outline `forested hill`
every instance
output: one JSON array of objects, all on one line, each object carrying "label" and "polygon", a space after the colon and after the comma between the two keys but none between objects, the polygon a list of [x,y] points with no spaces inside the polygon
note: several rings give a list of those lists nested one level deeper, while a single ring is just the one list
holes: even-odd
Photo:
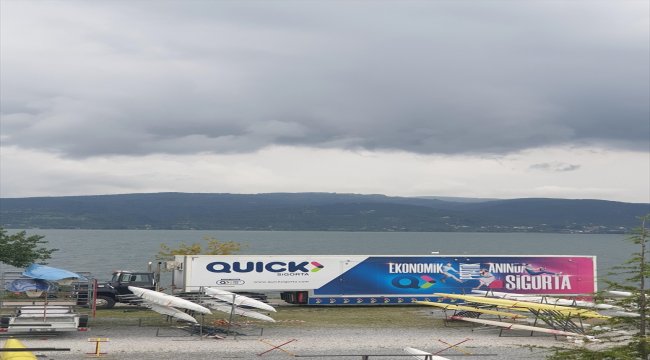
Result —
[{"label": "forested hill", "polygon": [[639,225],[638,217],[650,213],[650,203],[625,203],[599,200],[527,199],[473,201],[453,201],[430,198],[389,197],[381,195],[318,193],[218,194],[172,193],[18,198],[0,198],[0,226],[11,229],[46,228],[74,229],[195,229],[230,230],[327,230],[350,231],[414,231],[557,232],[624,233]]}]

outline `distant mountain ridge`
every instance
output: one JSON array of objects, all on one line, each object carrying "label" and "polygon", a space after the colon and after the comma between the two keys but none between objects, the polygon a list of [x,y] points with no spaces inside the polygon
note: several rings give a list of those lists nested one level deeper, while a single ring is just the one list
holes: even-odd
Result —
[{"label": "distant mountain ridge", "polygon": [[463,199],[459,201],[449,201],[431,197],[393,197],[382,195],[323,193],[275,193],[253,194],[203,193],[145,193],[137,194],[18,198],[0,198],[0,226],[15,229],[37,228],[84,229],[184,229],[231,230],[393,231],[552,232],[623,233],[639,225],[638,217],[650,213],[650,204],[617,202],[600,200],[576,200],[537,198],[502,200]]}]

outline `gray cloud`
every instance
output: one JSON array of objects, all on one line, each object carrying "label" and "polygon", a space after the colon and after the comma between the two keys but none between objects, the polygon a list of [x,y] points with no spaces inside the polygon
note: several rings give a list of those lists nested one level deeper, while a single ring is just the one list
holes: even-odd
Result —
[{"label": "gray cloud", "polygon": [[551,163],[540,163],[531,165],[530,168],[534,170],[537,170],[553,172],[568,172],[578,170],[581,166],[576,164],[572,164],[557,162]]},{"label": "gray cloud", "polygon": [[451,154],[464,153],[507,153],[530,148],[567,144],[588,145],[647,151],[650,134],[648,2],[519,2],[352,2],[157,2],[153,9],[150,2],[20,2],[2,1],[1,62],[2,144],[55,152],[74,158],[111,154],[190,153],[204,152],[225,153],[249,152],[274,144]]}]

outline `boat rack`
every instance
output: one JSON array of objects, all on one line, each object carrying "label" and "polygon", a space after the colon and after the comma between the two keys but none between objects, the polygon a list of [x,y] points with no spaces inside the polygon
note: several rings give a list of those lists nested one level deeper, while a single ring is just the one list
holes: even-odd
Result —
[{"label": "boat rack", "polygon": [[[24,335],[50,336],[62,331],[88,331],[88,315],[79,313],[78,308],[87,307],[79,304],[87,304],[88,293],[77,291],[81,282],[85,285],[86,281],[63,285],[56,286],[34,297],[30,297],[22,293],[15,293],[4,289],[5,285],[17,279],[25,278],[20,271],[0,272],[0,336],[11,336],[17,333]],[[78,273],[89,279],[90,273]]]}]

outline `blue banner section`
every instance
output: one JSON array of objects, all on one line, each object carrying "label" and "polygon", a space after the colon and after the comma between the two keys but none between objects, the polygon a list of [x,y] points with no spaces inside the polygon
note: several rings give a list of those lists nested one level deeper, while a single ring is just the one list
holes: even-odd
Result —
[{"label": "blue banner section", "polygon": [[438,301],[438,298],[432,297],[313,297],[315,298],[310,298],[308,303],[311,305],[381,305],[391,305],[410,304],[416,301]]},{"label": "blue banner section", "polygon": [[351,265],[345,272],[323,286],[313,291],[314,301],[324,302],[319,297],[338,302],[340,296],[349,296],[348,303],[352,301],[366,301],[365,297],[357,299],[353,295],[376,295],[375,302],[399,303],[400,299],[393,296],[403,296],[402,302],[408,302],[412,297],[425,296],[436,292],[453,293],[469,293],[473,290],[488,290],[512,292],[548,294],[589,293],[595,291],[594,273],[595,266],[593,257],[546,257],[506,256],[484,257],[479,256],[457,257],[407,257],[391,256],[389,257],[369,257],[364,261]]},{"label": "blue banner section", "polygon": [[406,297],[384,296],[382,297],[314,297],[309,299],[308,304],[313,305],[405,305],[413,303],[417,301],[447,302],[450,301],[435,297]]}]

